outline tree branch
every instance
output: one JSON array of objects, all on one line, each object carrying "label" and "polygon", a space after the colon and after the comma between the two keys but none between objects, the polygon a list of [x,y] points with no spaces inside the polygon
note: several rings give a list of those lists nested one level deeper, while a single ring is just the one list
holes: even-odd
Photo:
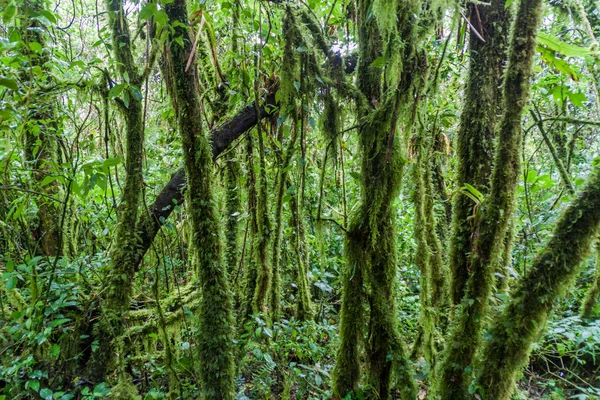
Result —
[{"label": "tree branch", "polygon": [[[138,253],[134,264],[137,271],[145,254],[150,247],[157,233],[171,214],[175,206],[182,203],[185,191],[186,179],[185,172],[182,167],[172,175],[171,179],[160,192],[155,201],[140,217],[137,227],[138,237]],[[254,102],[241,110],[228,121],[212,130],[211,135],[212,139],[211,143],[213,160],[219,155],[234,141],[257,124],[257,115]],[[258,108],[260,120],[267,117],[276,105],[274,88],[268,95],[263,105]]]}]

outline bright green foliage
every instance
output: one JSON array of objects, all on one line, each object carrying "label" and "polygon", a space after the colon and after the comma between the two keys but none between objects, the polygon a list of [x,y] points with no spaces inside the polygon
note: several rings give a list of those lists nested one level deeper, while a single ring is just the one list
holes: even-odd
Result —
[{"label": "bright green foliage", "polygon": [[512,294],[510,302],[499,319],[494,324],[489,334],[490,338],[482,352],[482,362],[478,384],[486,398],[502,400],[508,400],[513,392],[517,375],[528,358],[533,343],[538,337],[557,299],[564,295],[572,284],[579,270],[578,266],[590,252],[590,248],[600,225],[600,215],[597,211],[600,206],[600,167],[595,165],[586,185],[561,216],[549,241],[533,262],[532,268]]}]

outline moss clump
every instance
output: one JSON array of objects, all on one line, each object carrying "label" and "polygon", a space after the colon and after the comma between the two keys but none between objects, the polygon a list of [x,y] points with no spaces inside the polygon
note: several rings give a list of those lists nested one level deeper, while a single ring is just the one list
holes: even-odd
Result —
[{"label": "moss clump", "polygon": [[113,387],[109,395],[109,399],[114,400],[141,400],[141,396],[138,394],[137,389],[131,381],[131,377],[126,374],[122,374],[119,378],[117,385]]}]

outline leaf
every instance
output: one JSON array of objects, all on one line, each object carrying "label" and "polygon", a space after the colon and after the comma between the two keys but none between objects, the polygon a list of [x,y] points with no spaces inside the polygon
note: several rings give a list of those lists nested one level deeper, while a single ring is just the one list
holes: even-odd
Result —
[{"label": "leaf", "polygon": [[53,24],[56,24],[57,22],[56,16],[51,12],[47,10],[42,10],[38,12],[40,13],[39,14],[46,18],[47,20]]},{"label": "leaf", "polygon": [[506,0],[505,4],[505,8],[507,9],[516,1],[514,0]]},{"label": "leaf", "polygon": [[157,7],[155,3],[149,2],[144,5],[141,10],[139,14],[139,18],[142,20],[147,20],[151,18],[157,11]]},{"label": "leaf", "polygon": [[110,90],[108,94],[109,98],[114,98],[119,96],[125,87],[125,84],[118,84],[113,87]]},{"label": "leaf", "polygon": [[6,285],[6,289],[9,290],[16,288],[18,281],[16,277],[12,275],[8,278]]},{"label": "leaf", "polygon": [[40,184],[41,187],[43,187],[53,182],[58,179],[58,176],[54,176],[50,175],[45,177]]},{"label": "leaf", "polygon": [[386,62],[386,61],[385,57],[381,56],[379,56],[372,62],[371,66],[375,68],[382,68],[385,66]]},{"label": "leaf", "polygon": [[552,35],[542,32],[538,33],[538,42],[552,50],[556,51],[566,56],[578,57],[579,56],[584,56],[592,53],[592,50],[589,48],[572,45],[562,41],[558,38]]},{"label": "leaf", "polygon": [[141,101],[143,99],[143,95],[142,94],[138,88],[132,85],[130,89],[133,96],[137,101]]},{"label": "leaf", "polygon": [[7,6],[6,6],[5,10],[3,14],[3,21],[5,24],[9,22],[15,15],[17,10],[17,7],[12,3]]},{"label": "leaf", "polygon": [[30,388],[34,391],[37,392],[39,391],[40,383],[39,381],[28,381],[26,385],[26,386]]},{"label": "leaf", "polygon": [[480,203],[484,201],[484,195],[471,185],[467,183],[466,182],[463,188],[463,189],[467,190],[473,197],[469,196],[469,197],[473,198],[478,202]]},{"label": "leaf", "polygon": [[42,52],[42,46],[40,43],[36,42],[30,42],[29,45],[30,50],[38,54]]},{"label": "leaf", "polygon": [[0,78],[0,86],[3,86],[15,91],[19,90],[18,89],[18,86],[16,81],[14,79],[4,78]]},{"label": "leaf", "polygon": [[41,397],[45,400],[52,400],[53,396],[53,392],[49,389],[47,388],[43,388],[39,393]]},{"label": "leaf", "polygon": [[58,358],[58,357],[60,353],[60,346],[56,344],[53,344],[50,349],[50,353],[54,358]]}]

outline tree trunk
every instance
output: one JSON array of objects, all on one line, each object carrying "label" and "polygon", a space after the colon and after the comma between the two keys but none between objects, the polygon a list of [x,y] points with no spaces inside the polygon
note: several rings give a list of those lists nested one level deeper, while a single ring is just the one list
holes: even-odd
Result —
[{"label": "tree trunk", "polygon": [[[456,180],[459,186],[470,184],[483,194],[487,194],[492,167],[494,142],[498,115],[501,111],[502,97],[501,86],[504,74],[504,67],[507,58],[506,51],[509,35],[510,9],[505,8],[505,0],[492,0],[490,7],[480,3],[470,5],[472,26],[470,30],[469,48],[470,62],[464,102],[456,144],[457,170]],[[473,250],[474,226],[471,217],[474,213],[475,203],[468,197],[459,193],[454,198],[453,209],[452,233],[450,243],[450,267],[453,279],[452,298],[455,305],[459,304],[463,297],[469,275],[468,264],[468,254]],[[484,36],[484,42],[478,36]]]},{"label": "tree trunk", "polygon": [[[198,313],[199,324],[196,337],[200,368],[200,395],[202,399],[229,400],[234,398],[233,321],[233,306],[227,271],[221,260],[222,254],[217,213],[212,184],[212,153],[208,137],[202,130],[201,101],[199,95],[197,63],[192,53],[193,41],[190,35],[186,4],[185,0],[177,0],[164,6],[174,31],[167,40],[170,57],[168,68],[175,90],[170,93],[173,103],[177,105],[177,117],[183,144],[185,164],[188,181],[188,212],[190,216],[193,246],[195,254],[197,276],[201,289],[202,297]],[[192,63],[188,63],[192,56]]]}]

